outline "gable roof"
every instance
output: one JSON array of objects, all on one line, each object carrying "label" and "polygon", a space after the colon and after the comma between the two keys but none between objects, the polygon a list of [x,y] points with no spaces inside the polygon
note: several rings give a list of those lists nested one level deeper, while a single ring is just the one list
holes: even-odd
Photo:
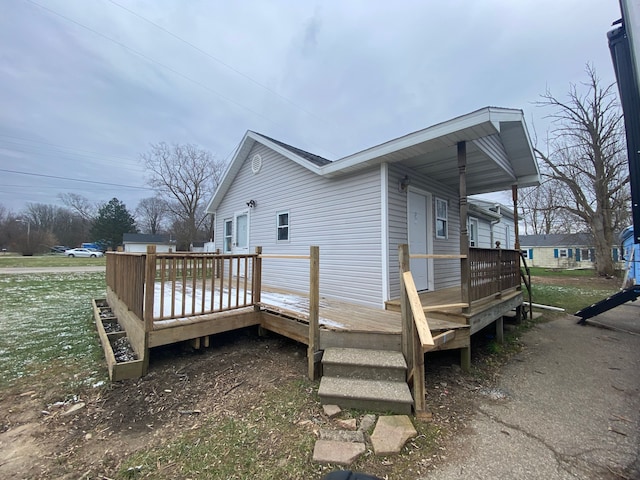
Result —
[{"label": "gable roof", "polygon": [[523,112],[519,110],[494,107],[487,107],[384,143],[334,161],[329,160],[249,130],[244,136],[207,208],[208,212],[214,213],[256,143],[260,143],[318,175],[330,178],[384,163],[402,163],[406,166],[441,183],[457,189],[459,177],[457,165],[457,143],[463,141],[467,142],[467,189],[468,195],[504,190],[514,184],[522,187],[539,185],[539,171],[525,123]]},{"label": "gable roof", "polygon": [[132,243],[155,244],[164,244],[175,243],[175,241],[172,241],[170,235],[164,234],[150,234],[128,233],[123,233],[123,243]]},{"label": "gable roof", "polygon": [[520,244],[523,248],[528,247],[592,247],[594,244],[592,235],[588,233],[577,233],[573,234],[552,234],[530,235],[524,235],[520,236]]},{"label": "gable roof", "polygon": [[284,143],[257,132],[252,132],[286,149],[296,155],[309,161],[318,166],[323,166],[331,163],[331,160],[326,159],[322,157]]}]

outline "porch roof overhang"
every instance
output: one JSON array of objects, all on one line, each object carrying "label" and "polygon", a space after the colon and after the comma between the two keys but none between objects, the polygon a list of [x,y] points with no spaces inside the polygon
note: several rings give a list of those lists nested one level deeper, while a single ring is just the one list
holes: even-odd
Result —
[{"label": "porch roof overhang", "polygon": [[320,176],[333,177],[354,172],[385,163],[398,163],[409,169],[454,189],[458,189],[459,175],[457,160],[457,144],[463,141],[467,143],[466,153],[467,159],[466,176],[467,194],[471,195],[508,190],[514,185],[521,187],[535,186],[540,184],[539,171],[523,115],[521,110],[492,107],[486,107],[470,113],[404,136],[326,164],[318,165],[262,135],[249,130],[244,136],[207,208],[207,212],[214,213],[255,143],[259,142]]},{"label": "porch roof overhang", "polygon": [[373,164],[388,163],[399,163],[416,172],[456,189],[459,181],[459,172],[457,162],[457,143],[463,141],[467,143],[466,153],[467,157],[466,180],[468,195],[500,191],[510,189],[513,184],[523,187],[540,185],[539,171],[522,112],[518,110],[493,107],[487,107],[385,143],[336,161],[322,168],[324,175],[331,176],[353,171]]}]

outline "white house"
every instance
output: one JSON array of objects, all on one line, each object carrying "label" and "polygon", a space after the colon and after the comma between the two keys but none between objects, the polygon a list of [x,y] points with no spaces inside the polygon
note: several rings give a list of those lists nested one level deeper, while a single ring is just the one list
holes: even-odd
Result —
[{"label": "white house", "polygon": [[157,253],[175,251],[175,240],[171,240],[170,235],[158,234],[153,235],[151,234],[125,233],[123,237],[124,252],[145,253],[148,245],[155,245]]},{"label": "white house", "polygon": [[[411,253],[460,254],[461,216],[467,217],[467,196],[539,185],[539,173],[522,110],[487,107],[333,161],[318,156],[252,131],[246,133],[207,208],[215,217],[215,243],[224,253],[249,252],[261,245],[265,253],[307,254],[310,245],[320,246],[320,295],[382,307],[386,301],[399,296],[398,245],[408,243]],[[411,268],[418,290],[436,290],[460,285],[460,260],[411,259]],[[470,225],[478,224],[478,244],[489,248],[499,238],[502,248],[513,248],[515,232],[497,229],[506,225],[506,212],[487,209],[472,203],[469,212]],[[274,262],[264,259],[263,283],[303,292],[308,291],[308,265],[292,260]]]},{"label": "white house", "polygon": [[491,248],[497,247],[497,241],[500,248],[511,249],[515,248],[515,225],[513,209],[498,203],[478,198],[469,198],[468,228],[470,247]]}]

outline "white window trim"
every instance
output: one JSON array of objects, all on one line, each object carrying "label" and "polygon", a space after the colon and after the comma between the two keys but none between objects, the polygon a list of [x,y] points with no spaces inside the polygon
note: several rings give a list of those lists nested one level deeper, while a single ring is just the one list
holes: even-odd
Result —
[{"label": "white window trim", "polygon": [[[477,218],[469,217],[468,221],[469,243],[470,247],[478,247],[478,229],[479,223]],[[472,238],[471,232],[473,231],[471,227],[473,226],[471,225],[475,226],[475,237],[477,238]],[[476,244],[472,244],[473,241]]]},{"label": "white window trim", "polygon": [[568,249],[566,248],[559,248],[558,251],[558,257],[561,258],[568,258]]},{"label": "white window trim", "polygon": [[[291,239],[291,219],[289,210],[282,210],[276,212],[276,242],[280,244],[290,243]],[[278,235],[281,228],[285,228],[286,227],[279,224],[280,216],[284,214],[288,215],[287,216],[287,222],[286,226],[287,232],[287,240],[280,240]]]},{"label": "white window trim", "polygon": [[[442,198],[436,197],[435,200],[435,234],[437,239],[448,239],[448,201]],[[438,214],[438,203],[441,202],[445,205],[445,216],[441,218]],[[438,221],[444,221],[444,236],[438,234]]]},{"label": "white window trim", "polygon": [[[233,217],[223,219],[223,229],[222,227],[223,235],[223,253],[231,253],[233,248],[233,238],[234,226]],[[232,224],[231,225],[231,235],[227,235],[227,232],[226,228],[228,223]],[[227,237],[229,239],[229,243],[227,244]],[[227,245],[230,247],[227,251]]]}]

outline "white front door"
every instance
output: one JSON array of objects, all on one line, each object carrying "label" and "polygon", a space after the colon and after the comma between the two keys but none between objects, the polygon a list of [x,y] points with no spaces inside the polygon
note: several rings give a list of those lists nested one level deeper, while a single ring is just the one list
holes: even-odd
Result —
[{"label": "white front door", "polygon": [[[428,196],[413,191],[409,191],[407,201],[408,205],[407,209],[408,241],[410,254],[425,254],[430,253],[430,249],[428,233],[428,212],[429,200]],[[410,259],[410,267],[415,284],[418,291],[429,289],[429,259]]]},{"label": "white front door", "polygon": [[232,253],[244,254],[249,252],[249,214],[247,209],[246,211],[239,212],[234,215],[234,233]]}]

